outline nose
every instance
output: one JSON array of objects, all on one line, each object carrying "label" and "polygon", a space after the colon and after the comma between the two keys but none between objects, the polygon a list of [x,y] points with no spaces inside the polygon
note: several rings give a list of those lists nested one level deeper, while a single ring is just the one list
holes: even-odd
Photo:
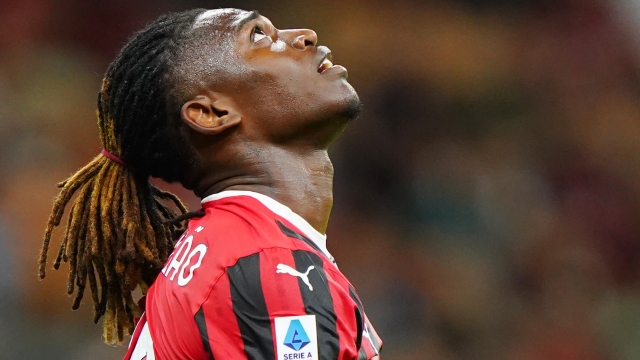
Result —
[{"label": "nose", "polygon": [[303,51],[309,46],[316,46],[318,40],[316,32],[312,30],[308,29],[297,29],[295,30],[290,30],[293,38],[291,45],[294,49],[298,50]]}]

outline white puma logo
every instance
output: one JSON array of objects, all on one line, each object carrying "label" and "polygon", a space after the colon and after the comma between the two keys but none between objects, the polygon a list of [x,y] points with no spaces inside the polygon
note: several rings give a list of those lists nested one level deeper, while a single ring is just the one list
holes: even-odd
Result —
[{"label": "white puma logo", "polygon": [[314,266],[309,266],[309,267],[305,273],[301,273],[295,269],[287,265],[283,264],[278,264],[277,267],[276,273],[285,273],[293,276],[300,277],[305,284],[309,287],[310,291],[313,291],[313,287],[310,282],[308,276],[310,272],[310,271],[314,269]]}]

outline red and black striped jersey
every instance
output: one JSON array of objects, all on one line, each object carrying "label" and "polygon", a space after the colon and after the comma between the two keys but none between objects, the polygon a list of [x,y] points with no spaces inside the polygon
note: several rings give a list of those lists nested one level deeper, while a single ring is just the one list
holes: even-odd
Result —
[{"label": "red and black striped jersey", "polygon": [[204,216],[190,221],[188,229],[181,237],[161,273],[147,293],[145,313],[137,325],[125,360],[230,359],[275,359],[282,360],[305,359],[358,359],[377,359],[382,342],[371,325],[355,290],[338,268],[326,248],[326,237],[287,207],[264,195],[246,191],[226,191],[203,199]]}]

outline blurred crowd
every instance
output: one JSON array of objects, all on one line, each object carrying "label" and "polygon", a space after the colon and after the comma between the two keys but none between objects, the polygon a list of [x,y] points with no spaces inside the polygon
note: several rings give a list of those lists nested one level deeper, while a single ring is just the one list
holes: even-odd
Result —
[{"label": "blurred crowd", "polygon": [[[328,247],[361,296],[368,314],[386,344],[383,359],[625,360],[640,359],[640,2],[633,0],[404,0],[246,1],[146,0],[1,0],[0,9],[0,359],[115,359],[123,356],[124,348],[100,344],[101,326],[91,324],[89,299],[77,313],[70,310],[71,299],[65,295],[66,271],[49,271],[44,282],[37,279],[37,255],[57,184],[100,152],[94,104],[104,70],[131,33],[164,12],[195,7],[257,9],[281,28],[308,27],[318,31],[320,42],[333,50],[335,62],[350,69],[350,80],[365,102],[365,110],[330,151],[336,169],[334,207],[328,231]],[[199,201],[176,185],[167,185],[197,210]]]}]

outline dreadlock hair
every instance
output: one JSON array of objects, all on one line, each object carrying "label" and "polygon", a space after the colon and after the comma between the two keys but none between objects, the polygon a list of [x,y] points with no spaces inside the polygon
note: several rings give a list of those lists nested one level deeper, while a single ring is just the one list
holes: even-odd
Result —
[{"label": "dreadlock hair", "polygon": [[39,262],[39,276],[44,279],[49,246],[53,230],[60,224],[65,209],[74,196],[59,250],[53,266],[57,270],[62,262],[69,262],[67,293],[71,295],[75,292],[72,309],[76,309],[80,306],[88,279],[93,303],[93,319],[96,324],[103,315],[103,340],[109,344],[121,343],[125,333],[132,334],[134,319],[142,313],[131,295],[138,285],[144,294],[158,274],[172,250],[176,237],[183,231],[182,220],[192,217],[177,197],[156,187],[149,182],[149,175],[169,182],[180,181],[195,163],[195,153],[188,141],[186,130],[179,117],[168,89],[173,86],[168,74],[178,61],[179,48],[196,16],[204,10],[196,10],[165,15],[150,24],[131,38],[108,68],[97,101],[97,113],[101,144],[105,150],[123,161],[125,165],[115,162],[101,154],[60,184],[61,191],[54,201],[53,207],[46,229]]}]

